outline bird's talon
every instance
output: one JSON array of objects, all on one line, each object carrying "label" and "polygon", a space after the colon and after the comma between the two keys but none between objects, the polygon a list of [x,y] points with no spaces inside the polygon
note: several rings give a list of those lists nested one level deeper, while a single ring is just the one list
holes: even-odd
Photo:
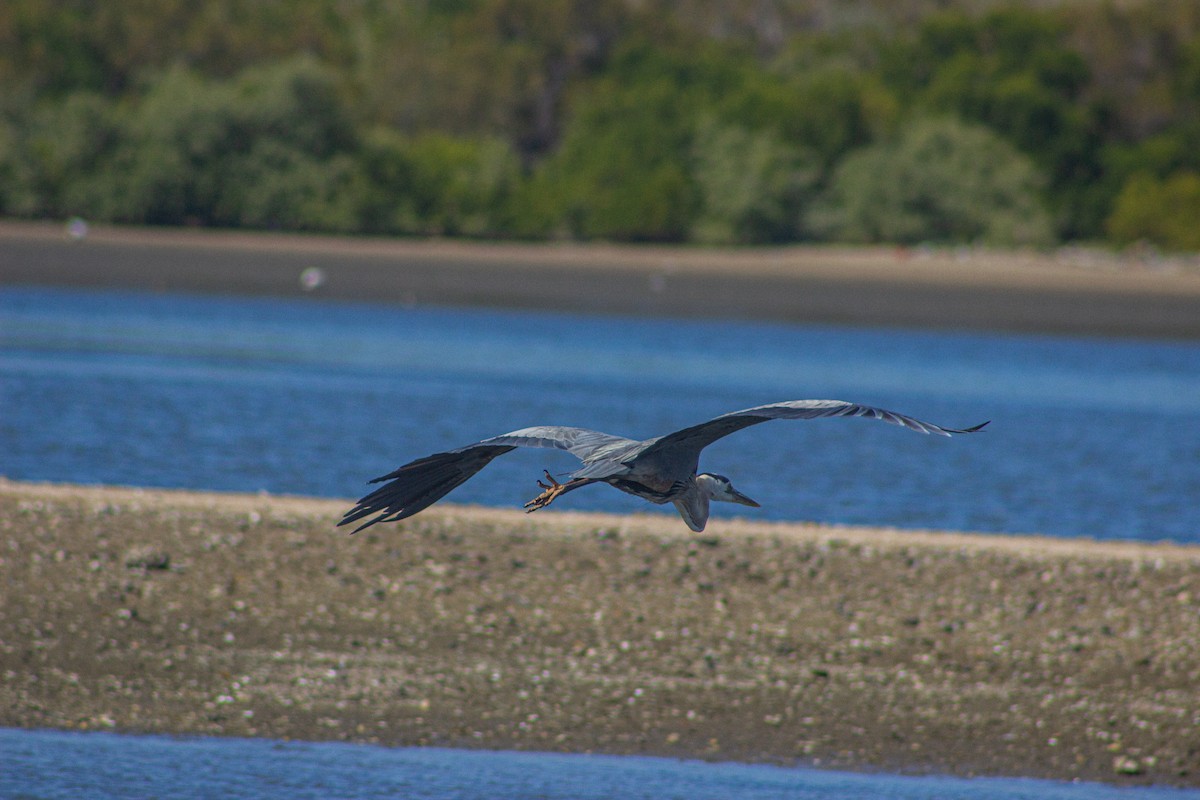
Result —
[{"label": "bird's talon", "polygon": [[527,513],[541,509],[548,505],[560,494],[564,491],[565,487],[560,483],[546,470],[543,471],[550,484],[544,483],[539,479],[536,484],[545,491],[523,505],[527,509]]}]

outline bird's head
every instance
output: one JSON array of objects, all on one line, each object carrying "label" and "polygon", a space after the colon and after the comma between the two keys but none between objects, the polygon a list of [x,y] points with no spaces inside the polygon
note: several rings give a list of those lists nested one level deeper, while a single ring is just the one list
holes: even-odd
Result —
[{"label": "bird's head", "polygon": [[723,475],[708,473],[701,473],[696,476],[696,483],[705,491],[712,500],[728,502],[754,507],[760,507],[760,504],[735,489],[729,479]]}]

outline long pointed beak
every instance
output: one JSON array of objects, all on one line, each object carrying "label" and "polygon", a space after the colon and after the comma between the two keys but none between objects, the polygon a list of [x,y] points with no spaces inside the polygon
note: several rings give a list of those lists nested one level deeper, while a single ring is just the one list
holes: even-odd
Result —
[{"label": "long pointed beak", "polygon": [[761,507],[759,503],[731,487],[731,493],[733,502],[752,507]]}]

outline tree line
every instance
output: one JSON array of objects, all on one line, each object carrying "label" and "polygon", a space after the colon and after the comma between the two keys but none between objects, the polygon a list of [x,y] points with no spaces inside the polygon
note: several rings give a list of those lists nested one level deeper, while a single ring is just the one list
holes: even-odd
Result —
[{"label": "tree line", "polygon": [[0,214],[23,217],[85,218],[135,224],[222,226],[352,233],[719,243],[839,242],[956,243],[1041,247],[1069,241],[1148,242],[1167,249],[1200,250],[1200,8],[1193,2],[1014,4],[875,0],[861,3],[574,0],[280,0],[95,4],[81,0],[6,0],[0,14]]}]

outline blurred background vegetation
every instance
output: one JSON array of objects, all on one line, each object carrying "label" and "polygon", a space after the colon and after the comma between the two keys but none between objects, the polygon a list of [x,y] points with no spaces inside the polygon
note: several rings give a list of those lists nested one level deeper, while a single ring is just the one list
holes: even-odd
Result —
[{"label": "blurred background vegetation", "polygon": [[959,243],[1040,247],[1065,242],[1149,243],[1170,250],[1200,250],[1200,3],[1190,0],[990,3],[982,0],[438,0],[395,2],[380,0],[121,0],[6,0],[0,7],[0,214],[19,217],[382,234],[722,243],[821,242]]}]

